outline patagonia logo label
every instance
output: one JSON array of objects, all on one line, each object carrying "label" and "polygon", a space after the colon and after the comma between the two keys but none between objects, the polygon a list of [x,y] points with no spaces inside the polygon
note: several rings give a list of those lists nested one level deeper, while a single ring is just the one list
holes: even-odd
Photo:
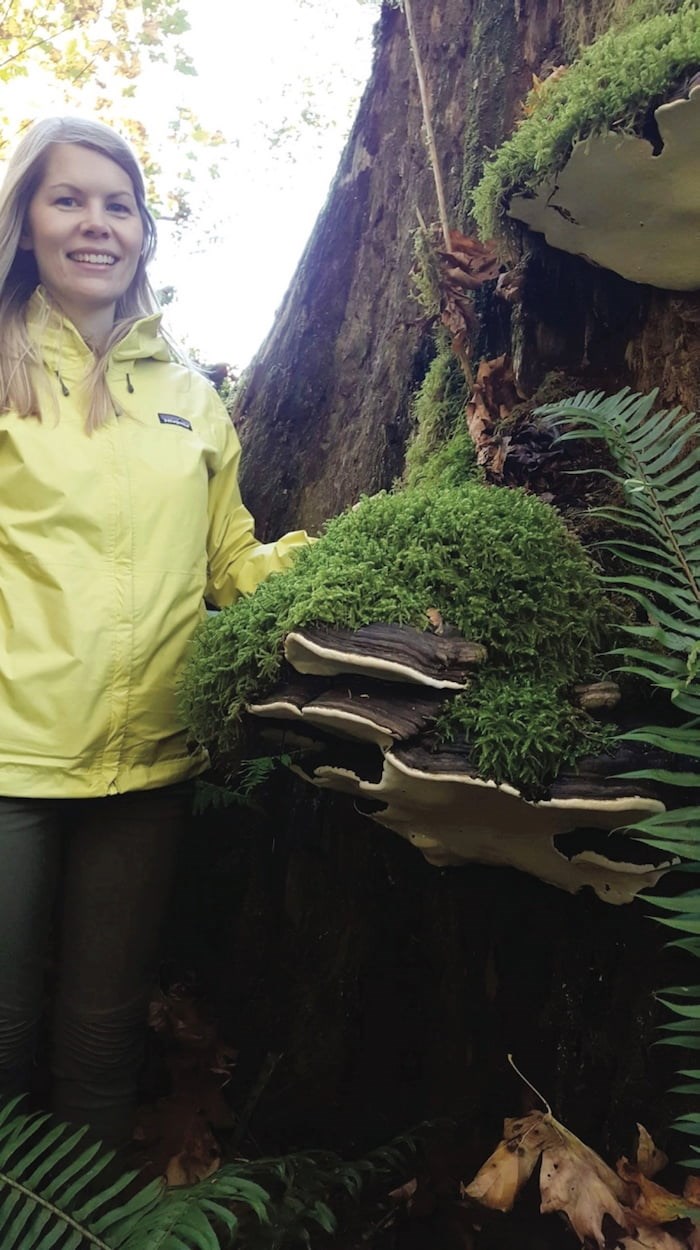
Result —
[{"label": "patagonia logo label", "polygon": [[158,413],[158,416],[160,423],[168,425],[174,425],[191,430],[193,429],[190,421],[183,417],[167,413]]}]

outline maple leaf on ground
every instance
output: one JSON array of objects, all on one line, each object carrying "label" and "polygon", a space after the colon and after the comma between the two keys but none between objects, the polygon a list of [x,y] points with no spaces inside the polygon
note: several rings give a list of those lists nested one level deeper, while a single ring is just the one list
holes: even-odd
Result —
[{"label": "maple leaf on ground", "polygon": [[700,1250],[700,1226],[693,1223],[691,1206],[700,1207],[700,1198],[695,1187],[687,1185],[683,1196],[671,1193],[645,1175],[643,1168],[658,1170],[665,1158],[645,1129],[638,1125],[640,1138],[636,1165],[624,1158],[618,1161],[617,1172],[549,1113],[535,1112],[518,1120],[505,1120],[504,1139],[462,1193],[488,1207],[508,1211],[541,1155],[540,1182],[541,1213],[562,1212],[587,1250],[682,1250]]},{"label": "maple leaf on ground", "polygon": [[657,1224],[667,1223],[673,1220],[686,1217],[690,1207],[699,1205],[700,1199],[674,1194],[652,1180],[624,1157],[617,1162],[617,1171],[624,1181],[631,1186],[634,1194],[632,1205],[635,1212],[651,1222]]},{"label": "maple leaf on ground", "polygon": [[647,1178],[652,1178],[666,1167],[669,1161],[667,1155],[657,1147],[653,1139],[645,1127],[637,1122],[638,1140],[636,1152],[636,1160],[639,1171]]},{"label": "maple leaf on ground", "polygon": [[585,1146],[581,1151],[569,1140],[562,1140],[559,1145],[548,1148],[543,1155],[540,1175],[541,1209],[542,1214],[555,1211],[563,1212],[581,1241],[604,1247],[609,1243],[603,1229],[603,1220],[607,1214],[622,1231],[628,1227],[624,1208],[610,1185],[609,1176],[616,1177],[607,1166]]},{"label": "maple leaf on ground", "polygon": [[510,1211],[518,1194],[531,1175],[545,1146],[558,1139],[557,1132],[540,1112],[534,1112],[527,1116],[504,1121],[504,1138],[468,1186],[462,1188],[462,1196],[473,1198],[489,1208],[504,1211]]}]

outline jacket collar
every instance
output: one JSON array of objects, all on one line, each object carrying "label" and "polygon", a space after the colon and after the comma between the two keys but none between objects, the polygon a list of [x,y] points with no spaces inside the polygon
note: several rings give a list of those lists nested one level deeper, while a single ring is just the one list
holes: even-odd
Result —
[{"label": "jacket collar", "polygon": [[[73,323],[50,302],[40,285],[32,295],[27,305],[26,322],[29,335],[38,346],[45,362],[52,369],[65,370],[77,365],[82,370],[93,362],[93,353]],[[110,351],[110,364],[130,365],[139,360],[152,359],[167,361],[172,360],[172,354],[160,333],[162,314],[156,313],[141,319],[131,326],[126,335]]]}]

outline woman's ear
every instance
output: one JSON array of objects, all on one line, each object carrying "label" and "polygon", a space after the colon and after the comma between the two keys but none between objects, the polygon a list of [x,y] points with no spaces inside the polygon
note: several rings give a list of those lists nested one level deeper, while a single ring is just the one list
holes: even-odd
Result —
[{"label": "woman's ear", "polygon": [[31,251],[33,250],[33,245],[31,233],[29,226],[25,225],[23,228],[18,244],[18,250]]}]

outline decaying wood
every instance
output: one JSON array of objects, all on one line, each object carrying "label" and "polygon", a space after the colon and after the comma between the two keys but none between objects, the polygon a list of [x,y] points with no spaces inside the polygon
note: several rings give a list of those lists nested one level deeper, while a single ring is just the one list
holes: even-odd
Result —
[{"label": "decaying wood", "polygon": [[617,707],[621,699],[621,693],[619,685],[612,681],[602,681],[594,683],[579,684],[574,687],[574,695],[579,706],[590,714],[607,711]]}]

